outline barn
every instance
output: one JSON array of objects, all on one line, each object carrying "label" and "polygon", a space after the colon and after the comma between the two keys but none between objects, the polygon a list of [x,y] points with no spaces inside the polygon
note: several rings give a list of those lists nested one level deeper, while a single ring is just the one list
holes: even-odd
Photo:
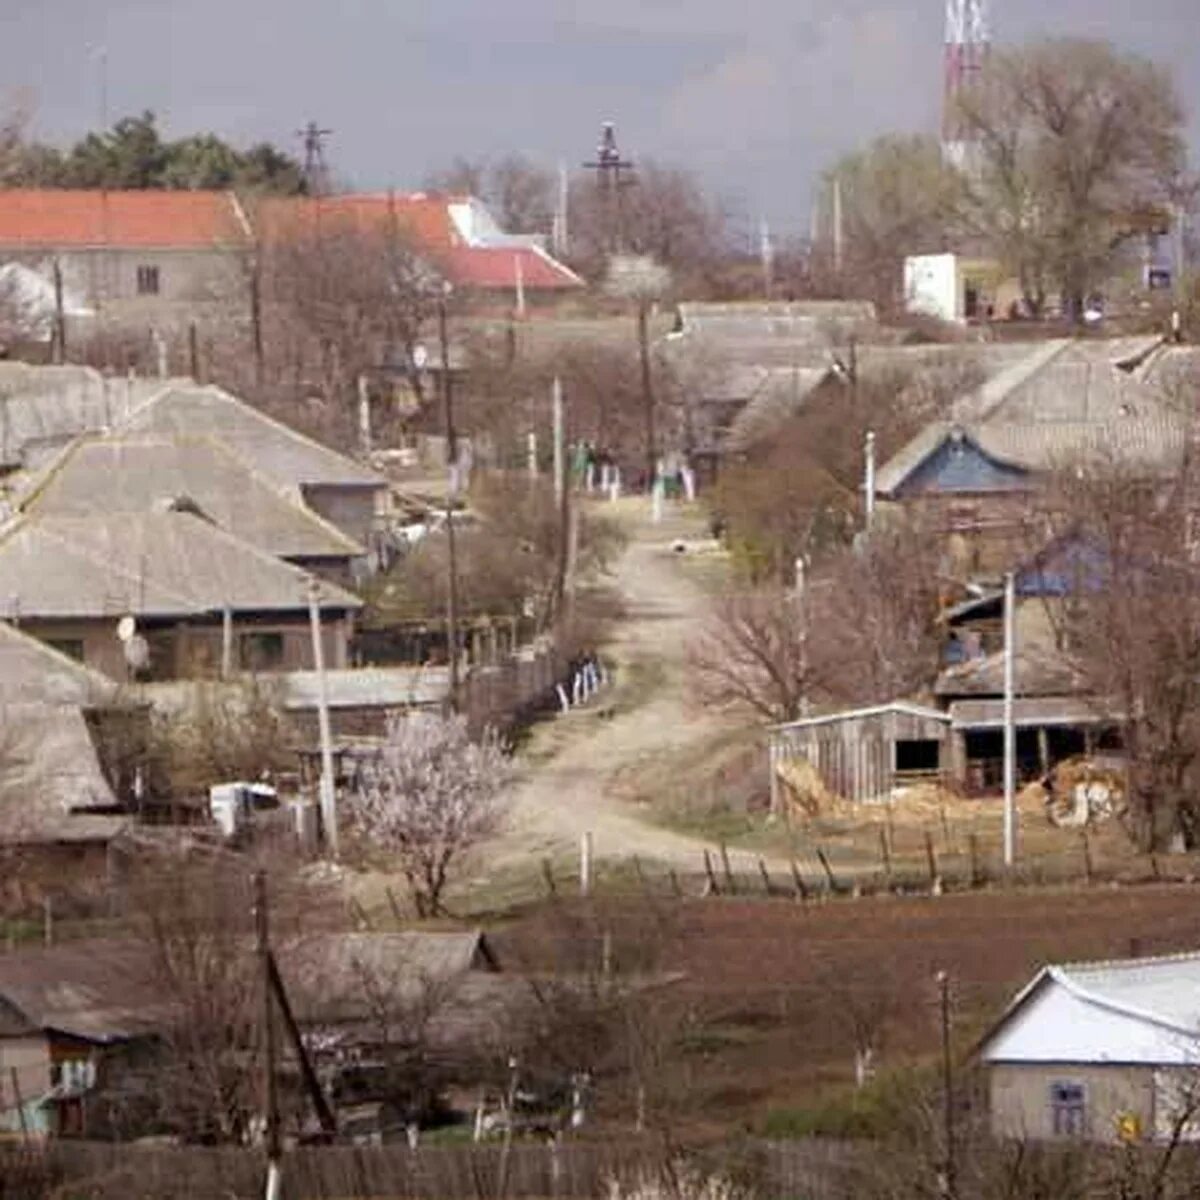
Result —
[{"label": "barn", "polygon": [[904,701],[896,701],[883,705],[847,710],[798,720],[772,728],[769,743],[773,808],[777,807],[781,766],[789,760],[804,759],[819,775],[826,788],[849,801],[868,802],[888,799],[898,784],[939,778],[947,763],[951,719],[946,712]]}]

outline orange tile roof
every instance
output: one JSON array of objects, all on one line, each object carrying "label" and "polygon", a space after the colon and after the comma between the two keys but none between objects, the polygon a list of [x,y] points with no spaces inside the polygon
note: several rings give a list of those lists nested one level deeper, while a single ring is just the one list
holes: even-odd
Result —
[{"label": "orange tile roof", "polygon": [[146,247],[187,249],[240,243],[246,237],[231,193],[212,191],[131,191],[0,189],[0,246],[29,248]]},{"label": "orange tile roof", "polygon": [[464,244],[451,219],[449,205],[466,201],[467,197],[419,192],[387,194],[362,193],[306,198],[271,197],[260,200],[255,207],[256,220],[267,238],[297,226],[303,228],[321,221],[343,222],[360,229],[371,229],[393,219],[398,227],[424,248],[438,250]]}]

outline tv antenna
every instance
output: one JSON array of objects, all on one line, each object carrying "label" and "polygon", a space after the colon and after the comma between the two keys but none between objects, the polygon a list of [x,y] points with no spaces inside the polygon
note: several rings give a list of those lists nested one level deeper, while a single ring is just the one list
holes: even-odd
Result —
[{"label": "tv antenna", "polygon": [[622,247],[622,213],[621,192],[635,182],[632,174],[635,166],[634,161],[623,158],[616,143],[615,124],[610,121],[602,122],[601,140],[596,153],[596,159],[582,164],[585,168],[596,172],[597,181],[607,210],[610,246],[613,253],[619,253]]},{"label": "tv antenna", "polygon": [[326,194],[329,190],[329,172],[324,153],[324,140],[333,134],[332,130],[319,127],[315,121],[310,120],[304,128],[297,131],[297,136],[303,140],[304,150],[303,176],[308,193],[312,195]]}]

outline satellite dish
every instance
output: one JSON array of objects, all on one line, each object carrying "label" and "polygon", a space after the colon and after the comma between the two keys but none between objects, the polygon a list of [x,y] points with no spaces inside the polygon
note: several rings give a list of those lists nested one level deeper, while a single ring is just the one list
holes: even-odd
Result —
[{"label": "satellite dish", "polygon": [[428,362],[429,355],[426,347],[422,344],[418,344],[413,347],[411,356],[414,367],[419,370],[424,369]]},{"label": "satellite dish", "polygon": [[142,672],[150,665],[150,651],[149,646],[145,638],[135,633],[123,642],[125,660],[132,673],[136,674]]},{"label": "satellite dish", "polygon": [[126,615],[118,621],[116,632],[119,640],[123,643],[129,643],[136,633],[136,623],[135,618],[131,615]]}]

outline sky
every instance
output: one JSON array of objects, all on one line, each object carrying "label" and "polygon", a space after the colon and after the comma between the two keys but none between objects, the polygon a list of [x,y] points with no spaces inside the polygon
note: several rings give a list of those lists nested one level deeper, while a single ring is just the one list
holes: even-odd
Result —
[{"label": "sky", "polygon": [[[938,129],[944,0],[30,0],[0,0],[0,94],[27,88],[35,110],[34,133],[47,140],[67,142],[109,118],[152,109],[169,135],[211,130],[239,144],[267,138],[299,155],[298,131],[311,117],[333,131],[326,148],[336,178],[363,189],[411,189],[455,157],[497,158],[516,150],[548,166],[576,166],[593,154],[601,120],[614,120],[623,153],[692,167],[750,231],[763,218],[783,234],[807,229],[813,180],[836,158],[882,132]],[[995,40],[1014,43],[1038,35],[1102,37],[1172,67],[1189,112],[1193,158],[1200,161],[1200,0],[989,0]]]}]

